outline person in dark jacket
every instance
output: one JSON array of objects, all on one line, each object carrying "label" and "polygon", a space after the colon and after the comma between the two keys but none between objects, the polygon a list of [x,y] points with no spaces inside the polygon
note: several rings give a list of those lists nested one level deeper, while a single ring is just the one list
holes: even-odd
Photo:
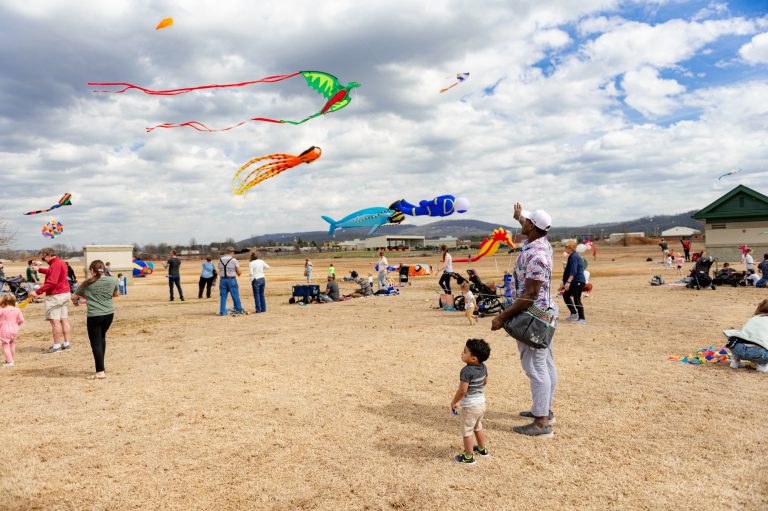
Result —
[{"label": "person in dark jacket", "polygon": [[584,312],[584,308],[581,300],[582,290],[586,282],[582,259],[576,251],[576,241],[568,241],[565,248],[568,258],[563,275],[562,287],[564,291],[563,298],[571,314],[567,319],[579,323],[586,323]]}]

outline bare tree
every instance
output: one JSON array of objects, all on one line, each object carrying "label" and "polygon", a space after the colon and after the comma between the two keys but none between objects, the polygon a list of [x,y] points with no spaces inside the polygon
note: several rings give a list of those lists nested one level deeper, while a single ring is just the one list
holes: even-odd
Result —
[{"label": "bare tree", "polygon": [[13,231],[7,221],[0,219],[0,249],[9,247],[15,241],[17,232]]}]

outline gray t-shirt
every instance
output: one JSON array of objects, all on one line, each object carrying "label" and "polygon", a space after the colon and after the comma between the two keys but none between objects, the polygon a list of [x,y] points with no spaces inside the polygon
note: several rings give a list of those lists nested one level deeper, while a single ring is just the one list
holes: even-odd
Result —
[{"label": "gray t-shirt", "polygon": [[338,283],[334,280],[327,282],[326,293],[331,299],[336,300],[339,298],[340,293]]},{"label": "gray t-shirt", "polygon": [[181,260],[176,257],[172,257],[167,260],[168,275],[174,277],[180,277],[180,270]]},{"label": "gray t-shirt", "polygon": [[460,380],[463,382],[468,382],[469,386],[466,394],[458,403],[463,407],[475,407],[485,404],[484,387],[486,378],[488,374],[486,366],[482,363],[476,366],[467,365],[460,371]]},{"label": "gray t-shirt", "polygon": [[93,317],[109,315],[114,313],[113,294],[118,288],[118,280],[114,277],[104,275],[89,285],[82,289],[78,289],[77,294],[85,297],[87,308],[87,317]]}]

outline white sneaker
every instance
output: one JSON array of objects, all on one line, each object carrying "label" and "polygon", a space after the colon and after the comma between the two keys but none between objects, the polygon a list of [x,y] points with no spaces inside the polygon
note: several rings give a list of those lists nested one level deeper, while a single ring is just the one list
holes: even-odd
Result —
[{"label": "white sneaker", "polygon": [[759,372],[763,372],[768,373],[768,363],[765,364],[757,365],[756,370]]},{"label": "white sneaker", "polygon": [[566,319],[566,321],[571,321],[578,320],[578,314],[570,314]]},{"label": "white sneaker", "polygon": [[730,368],[735,369],[741,368],[745,367],[745,363],[739,360],[732,359],[730,363]]}]

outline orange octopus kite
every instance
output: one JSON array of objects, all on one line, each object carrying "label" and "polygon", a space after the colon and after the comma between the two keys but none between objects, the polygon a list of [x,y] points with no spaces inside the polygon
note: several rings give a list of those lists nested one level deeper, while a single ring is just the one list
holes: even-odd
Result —
[{"label": "orange octopus kite", "polygon": [[[259,157],[251,160],[244,165],[238,170],[233,179],[233,193],[239,195],[246,195],[247,190],[259,183],[280,173],[303,163],[311,163],[320,157],[322,153],[320,148],[313,146],[308,149],[297,156],[286,154],[275,154]],[[263,160],[274,160],[257,168],[242,178],[241,173],[253,164]]]}]

